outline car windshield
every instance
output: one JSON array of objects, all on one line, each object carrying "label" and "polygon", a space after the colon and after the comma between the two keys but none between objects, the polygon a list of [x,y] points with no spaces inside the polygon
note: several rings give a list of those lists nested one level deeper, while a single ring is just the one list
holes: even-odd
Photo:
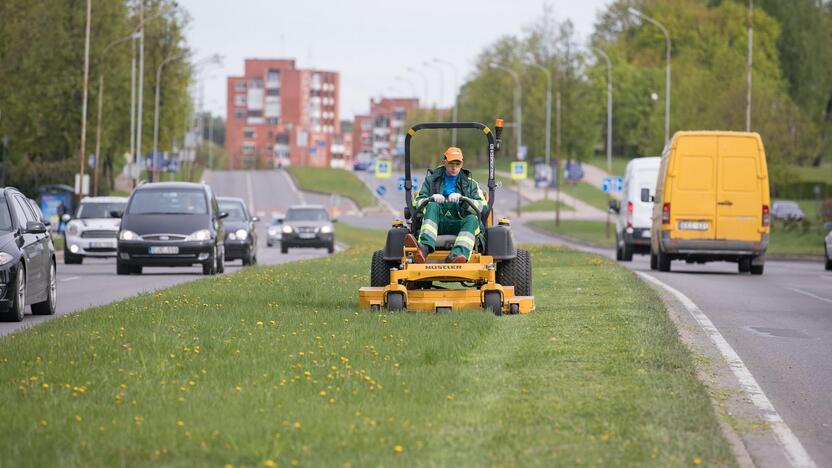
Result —
[{"label": "car windshield", "polygon": [[244,207],[241,203],[237,202],[224,202],[220,201],[219,204],[219,210],[222,212],[226,212],[229,214],[225,221],[245,221],[247,218]]},{"label": "car windshield", "polygon": [[274,226],[281,224],[283,220],[283,218],[273,218],[271,224]]},{"label": "car windshield", "polygon": [[126,203],[113,203],[91,202],[83,203],[79,206],[77,216],[78,219],[89,219],[112,218],[109,212],[114,211],[123,212],[125,207]]},{"label": "car windshield", "polygon": [[180,190],[146,189],[136,191],[128,209],[128,214],[173,214],[177,215],[188,214],[208,214],[208,209],[205,195],[202,190]]},{"label": "car windshield", "polygon": [[290,209],[287,214],[286,219],[288,221],[328,221],[329,217],[326,211],[322,209]]},{"label": "car windshield", "polygon": [[0,232],[13,232],[13,225],[8,205],[5,197],[0,197]]}]

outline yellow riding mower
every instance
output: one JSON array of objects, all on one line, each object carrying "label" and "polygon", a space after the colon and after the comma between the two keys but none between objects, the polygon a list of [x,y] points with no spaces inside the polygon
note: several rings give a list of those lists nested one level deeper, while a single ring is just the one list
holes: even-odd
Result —
[{"label": "yellow riding mower", "polygon": [[[406,221],[396,220],[388,232],[385,247],[373,254],[371,265],[371,286],[359,288],[359,307],[376,311],[386,309],[391,311],[404,310],[441,313],[464,308],[483,308],[497,315],[530,313],[535,307],[531,294],[532,280],[532,264],[529,252],[515,247],[510,221],[501,219],[493,226],[493,209],[495,198],[495,155],[501,144],[502,120],[497,119],[496,137],[486,125],[479,123],[422,123],[410,128],[405,138],[405,202],[404,217]],[[412,137],[421,129],[481,129],[488,142],[488,206],[481,212],[470,204],[486,228],[484,244],[478,241],[467,263],[444,263],[457,236],[441,235],[437,237],[435,251],[428,255],[425,263],[413,263],[416,248],[405,247],[405,236],[409,233],[418,238],[423,213],[413,207],[410,147]]]}]

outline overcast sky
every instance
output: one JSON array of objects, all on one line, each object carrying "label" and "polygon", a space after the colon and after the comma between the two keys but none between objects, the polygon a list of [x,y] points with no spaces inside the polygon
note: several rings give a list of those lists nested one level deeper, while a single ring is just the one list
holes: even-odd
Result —
[{"label": "overcast sky", "polygon": [[[244,58],[294,58],[298,67],[337,71],[341,80],[341,119],[351,119],[353,115],[369,112],[369,98],[381,96],[412,95],[411,84],[395,79],[400,75],[411,81],[416,88],[420,98],[424,98],[424,78],[406,69],[413,66],[427,76],[430,102],[440,99],[439,71],[423,64],[436,58],[454,63],[459,71],[459,80],[471,72],[475,58],[483,49],[503,35],[520,33],[542,13],[544,2],[552,5],[559,20],[568,18],[574,23],[579,40],[585,41],[591,32],[597,15],[611,0],[423,0],[408,2],[392,0],[178,0],[193,18],[186,35],[198,58],[216,53],[223,57],[223,66],[206,68],[203,73],[206,109],[225,116],[226,77],[243,74]],[[442,105],[449,105],[453,99],[452,70],[447,66],[441,66],[444,77]]]}]

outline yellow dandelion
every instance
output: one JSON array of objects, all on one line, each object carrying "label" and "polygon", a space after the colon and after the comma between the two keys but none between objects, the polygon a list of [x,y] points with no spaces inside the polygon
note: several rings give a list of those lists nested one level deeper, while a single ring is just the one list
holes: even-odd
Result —
[{"label": "yellow dandelion", "polygon": [[234,389],[235,392],[241,392],[242,388],[239,386],[235,386]]},{"label": "yellow dandelion", "polygon": [[325,397],[327,394],[327,392],[323,390],[322,389],[319,393],[319,394],[321,397]]},{"label": "yellow dandelion", "polygon": [[49,388],[49,384],[47,383],[43,383],[41,387],[43,388],[41,389],[48,390]]},{"label": "yellow dandelion", "polygon": [[399,454],[403,453],[404,452],[404,448],[400,445],[395,445],[393,449],[394,453]]},{"label": "yellow dandelion", "polygon": [[454,396],[452,394],[448,394],[446,398],[448,401],[452,401],[454,400]]},{"label": "yellow dandelion", "polygon": [[43,419],[39,421],[40,426],[45,427],[49,426],[48,425],[48,421],[44,419]]},{"label": "yellow dandelion", "polygon": [[75,415],[74,418],[76,422],[80,422],[82,421],[82,417],[79,415]]},{"label": "yellow dandelion", "polygon": [[695,457],[692,462],[695,465],[700,465],[701,463],[701,459],[697,457]]},{"label": "yellow dandelion", "polygon": [[269,459],[262,462],[262,466],[268,468],[276,468],[278,465],[273,460]]},{"label": "yellow dandelion", "polygon": [[176,423],[177,427],[182,428],[186,425],[185,424],[184,421],[180,420],[179,419]]},{"label": "yellow dandelion", "polygon": [[296,429],[300,429],[301,427],[301,423],[300,421],[296,421],[293,423],[293,427]]}]

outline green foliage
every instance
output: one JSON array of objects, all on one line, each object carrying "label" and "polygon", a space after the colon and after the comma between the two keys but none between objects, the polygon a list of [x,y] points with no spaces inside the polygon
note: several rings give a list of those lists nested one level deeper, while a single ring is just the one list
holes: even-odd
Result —
[{"label": "green foliage", "polygon": [[360,209],[377,205],[378,201],[375,196],[353,172],[341,169],[329,168],[294,166],[290,166],[289,171],[300,189],[320,193],[332,193],[352,199]]},{"label": "green foliage", "polygon": [[58,161],[35,161],[25,158],[10,166],[5,178],[6,185],[15,187],[31,198],[35,198],[39,187],[50,184],[62,184],[73,185],[74,175],[78,170],[78,161],[73,159]]},{"label": "green foliage", "polygon": [[[0,134],[8,137],[10,159],[14,167],[25,161],[51,161],[78,160],[80,144],[86,9],[86,1],[47,0],[34,2],[27,0],[4,0],[0,5],[0,110]],[[103,101],[101,131],[102,165],[111,169],[119,166],[121,156],[129,150],[130,120],[131,40],[116,42],[130,36],[138,23],[137,2],[125,0],[95,0],[92,7],[86,147],[86,154],[94,153],[100,80],[103,76]],[[145,63],[143,129],[143,151],[150,151],[152,144],[154,91],[157,65],[166,57],[185,51],[183,30],[187,21],[183,13],[168,13],[146,22],[145,35]],[[166,151],[182,132],[189,103],[187,88],[191,71],[186,58],[165,66],[161,81],[160,148]],[[167,10],[173,2],[169,0],[145,0],[145,18],[153,17],[162,9]],[[20,184],[16,180],[7,178],[9,184]],[[71,184],[71,177],[60,182]],[[112,170],[104,180],[111,180]]]}]

